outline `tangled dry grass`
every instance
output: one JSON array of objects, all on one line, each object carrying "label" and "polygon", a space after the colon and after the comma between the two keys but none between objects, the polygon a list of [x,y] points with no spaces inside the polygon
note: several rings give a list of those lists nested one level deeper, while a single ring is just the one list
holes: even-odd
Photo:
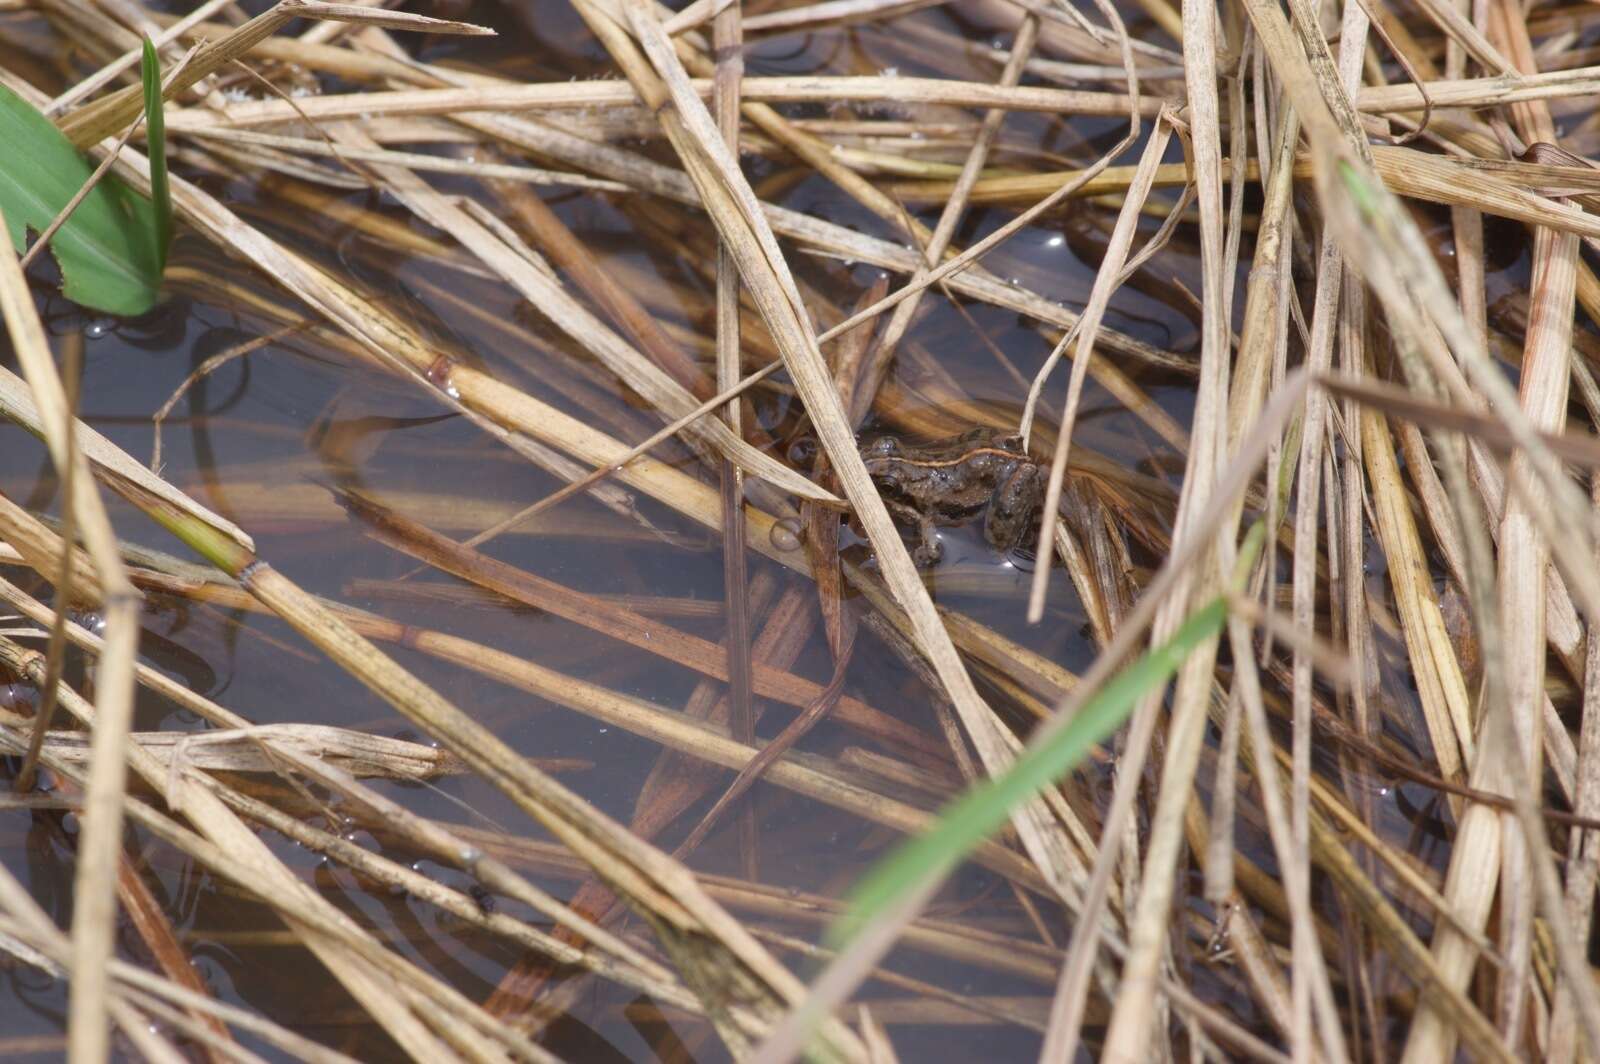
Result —
[{"label": "tangled dry grass", "polygon": [[[34,287],[9,251],[0,262],[0,301],[19,373],[0,369],[0,409],[44,442],[62,499],[55,518],[0,496],[1,596],[19,616],[0,658],[37,704],[0,718],[20,816],[81,810],[71,928],[59,927],[11,871],[0,870],[0,946],[19,962],[71,979],[70,1056],[104,1060],[113,1037],[151,1059],[348,1058],[275,1017],[216,1000],[124,845],[129,823],[272,910],[398,1049],[417,1059],[555,1059],[541,1036],[592,977],[644,997],[740,1058],[893,1060],[896,1026],[985,1023],[1035,1032],[1040,1059],[1453,1059],[1574,1061],[1600,1054],[1600,1010],[1589,946],[1600,857],[1600,571],[1597,550],[1600,283],[1582,251],[1599,237],[1594,9],[1490,0],[1345,3],[954,0],[948,22],[922,17],[929,0],[838,0],[808,5],[572,0],[593,65],[582,80],[418,59],[402,37],[477,32],[464,22],[367,6],[286,0],[251,18],[216,0],[180,18],[133,1],[4,0],[0,78],[88,152],[106,154],[140,114],[136,41],[148,33],[169,61],[167,128],[178,222],[213,265],[179,258],[168,286],[243,314],[258,335],[204,364],[189,382],[276,345],[401,382],[567,486],[539,500],[377,498],[359,483],[232,482],[230,521],[162,478],[159,408],[150,467],[76,419],[77,357],[40,327]],[[934,886],[838,956],[815,943],[839,904],[763,883],[759,826],[742,795],[757,781],[902,835],[926,829],[945,798],[1058,730],[1122,668],[1220,595],[1227,617],[1084,770],[1012,809],[1009,829],[972,855],[1005,886],[969,922],[918,914]],[[1065,572],[1097,654],[1083,676],[930,594],[856,449],[866,421],[918,439],[979,425],[1020,433],[1050,475],[1025,615],[1040,624]],[[352,598],[530,606],[698,680],[688,699],[667,705],[521,654],[312,595],[256,548],[251,523],[345,523],[452,580],[351,588]],[[442,748],[306,721],[259,726],[140,660],[141,616],[152,595],[276,616]],[[645,738],[661,749],[625,825],[557,778],[569,765],[519,749],[404,665],[396,646]],[[492,557],[496,536],[552,533],[581,493],[603,508],[574,534],[684,545],[696,528],[722,544],[725,603],[609,600]],[[288,868],[263,840],[270,832],[522,950],[485,1001],[399,950]],[[520,374],[497,371],[342,272],[305,216],[338,223],[452,277],[428,301],[519,350]],[[928,354],[913,325],[932,305],[1014,312],[1036,349],[994,350],[1011,393],[996,403]],[[471,772],[542,827],[540,836],[420,817],[360,778],[418,779]],[[893,35],[928,71],[745,72],[752,43]],[[535,187],[616,206],[640,240],[687,264],[695,284],[652,282],[577,236]],[[1067,212],[1098,233],[1092,281],[991,273],[1007,241]],[[1088,393],[1104,396],[1185,464],[1171,479],[1084,443]],[[1181,293],[1197,342],[1177,351],[1117,327],[1134,289]],[[1031,988],[974,998],[886,953],[895,941]],[[458,890],[328,829],[332,808],[472,880]],[[894,706],[855,691],[861,644],[901,659],[919,686]],[[1431,795],[1443,845],[1423,860],[1377,780]],[[786,461],[752,402],[764,393],[793,400],[817,453]],[[130,730],[139,686],[203,721],[184,736]],[[852,228],[775,201],[802,180],[818,181],[868,223]],[[206,565],[137,547],[144,530],[107,516],[112,495],[178,536]],[[741,874],[695,871],[694,849],[726,819]],[[468,294],[494,287],[536,308],[540,330],[493,319]],[[817,272],[840,259],[881,269],[887,280],[844,292]],[[1074,134],[1064,153],[1007,133],[1019,113]],[[91,693],[64,681],[69,642],[96,661]],[[136,187],[149,178],[137,133],[112,168]],[[833,672],[815,680],[795,663],[816,632]],[[419,225],[338,197],[379,190]],[[839,549],[841,511],[857,522],[872,558]],[[270,226],[215,190],[245,180]],[[117,957],[119,920],[137,932],[141,964]],[[812,741],[823,718],[852,736],[847,750]],[[959,21],[1000,28],[992,42],[952,32]]]}]

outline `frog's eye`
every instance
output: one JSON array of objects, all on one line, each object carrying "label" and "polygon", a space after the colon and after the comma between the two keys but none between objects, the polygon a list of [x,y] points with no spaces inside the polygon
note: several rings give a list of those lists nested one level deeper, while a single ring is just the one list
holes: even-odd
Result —
[{"label": "frog's eye", "polygon": [[896,456],[900,453],[899,441],[892,437],[880,437],[867,444],[861,451],[864,458],[887,458]]}]

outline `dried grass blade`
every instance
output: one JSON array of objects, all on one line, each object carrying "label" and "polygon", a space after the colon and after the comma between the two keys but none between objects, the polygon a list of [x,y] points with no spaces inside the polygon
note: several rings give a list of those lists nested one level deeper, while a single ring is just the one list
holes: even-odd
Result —
[{"label": "dried grass blade", "polygon": [[[728,681],[727,654],[715,644],[658,621],[652,621],[623,607],[574,591],[457,544],[361,495],[342,491],[339,501],[369,526],[374,536],[384,543],[459,578],[560,617],[698,671],[720,681]],[[825,695],[825,689],[796,675],[757,664],[751,672],[755,693],[798,706],[810,705]],[[852,719],[879,722],[884,731],[925,752],[937,751],[934,741],[853,698],[847,700],[845,714]]]},{"label": "dried grass blade", "polygon": [[[641,99],[626,82],[597,80],[577,82],[479,84],[469,88],[433,88],[334,94],[294,101],[263,100],[240,103],[221,113],[188,108],[172,112],[168,126],[174,133],[219,128],[239,129],[307,120],[320,121],[396,116],[445,115],[637,107]],[[1132,98],[1127,95],[1023,86],[1009,87],[939,78],[835,77],[754,77],[747,80],[743,99],[761,104],[884,101],[1044,113],[1123,117],[1133,108],[1146,117],[1155,117],[1163,102],[1157,98]],[[689,79],[687,91],[700,98],[710,98],[714,78]],[[64,125],[63,129],[79,145],[95,142],[82,140]],[[200,65],[208,54],[203,50],[191,66]]]},{"label": "dried grass blade", "polygon": [[38,407],[46,413],[39,425],[56,466],[66,476],[66,466],[74,465],[74,504],[83,526],[83,537],[105,595],[107,648],[99,679],[99,719],[85,800],[85,820],[75,876],[72,927],[72,995],[69,1007],[69,1053],[75,1061],[102,1061],[109,1052],[110,981],[105,969],[112,955],[117,918],[117,859],[122,850],[122,807],[126,773],[123,750],[133,714],[133,670],[139,635],[139,595],[128,580],[110,523],[83,456],[68,440],[77,429],[29,289],[9,241],[0,244],[0,311]]},{"label": "dried grass blade", "polygon": [[73,467],[74,505],[104,593],[108,643],[99,678],[98,717],[85,805],[85,822],[74,883],[73,982],[69,1006],[69,1054],[74,1061],[97,1062],[109,1054],[110,983],[106,968],[113,954],[116,925],[116,866],[121,849],[126,765],[122,756],[132,717],[140,597],[128,581],[111,525],[81,450],[68,440],[77,430],[25,278],[9,241],[0,241],[0,312],[42,417],[39,422],[54,462],[63,476],[69,463]]},{"label": "dried grass blade", "polygon": [[[490,731],[394,662],[338,615],[273,568],[128,485],[121,486],[129,498],[231,576],[311,642],[413,722],[438,738],[600,873],[650,921],[667,950],[706,1003],[722,1035],[737,1049],[765,1028],[779,1009],[799,998],[800,986],[745,930],[704,893],[686,869],[602,815],[560,783],[535,768]],[[859,1043],[840,1026],[828,1030],[828,1043],[846,1057],[860,1059]],[[745,1008],[732,1014],[723,1002],[737,1002]]]},{"label": "dried grass blade", "polygon": [[[397,167],[377,167],[387,186],[424,220],[455,236],[549,316],[669,418],[684,415],[698,405],[694,396],[590,313],[550,277],[513,253],[495,236],[415,174]],[[716,419],[697,420],[684,429],[687,435],[704,440],[748,472],[800,497],[842,506],[833,495],[766,454],[750,446]],[[357,130],[344,129],[336,132],[338,137],[366,148],[376,144]]]},{"label": "dried grass blade", "polygon": [[[719,470],[722,491],[724,596],[729,679],[728,695],[730,731],[736,740],[754,745],[756,713],[750,684],[753,652],[744,521],[741,512],[746,486],[740,469],[725,461]],[[714,86],[712,104],[720,134],[734,159],[740,158],[740,123],[742,84],[744,76],[742,9],[732,3],[716,13],[713,26]],[[723,392],[742,376],[741,313],[737,264],[728,249],[718,242],[715,279],[716,347],[716,385]],[[759,845],[755,803],[747,801],[741,810],[738,827],[742,867],[748,879],[759,880]],[[734,398],[720,413],[734,434],[744,439],[742,402]],[[714,820],[709,812],[702,822],[707,832]],[[730,791],[719,804],[725,805],[735,797]],[[810,506],[813,513],[825,512]]]},{"label": "dried grass blade", "polygon": [[[604,13],[584,5],[584,14],[640,93],[653,106],[725,242],[737,260],[742,277],[778,345],[846,495],[863,524],[896,597],[909,616],[923,652],[929,657],[990,770],[1008,764],[1013,753],[1003,729],[978,695],[932,605],[897,530],[862,463],[851,429],[818,348],[807,311],[758,202],[728,151],[652,11],[642,0],[625,0],[630,27],[649,57],[649,61]],[[1018,831],[1045,875],[1065,889],[1066,843],[1042,806],[1036,804],[1019,812]]]},{"label": "dried grass blade", "polygon": [[[1291,374],[1263,410],[1260,420],[1241,444],[1226,474],[1192,520],[1188,536],[1174,542],[1173,550],[1118,629],[1115,640],[1096,660],[1095,665],[1059,706],[1056,718],[1063,721],[1070,715],[1062,712],[1107,678],[1158,618],[1159,607],[1185,588],[1191,571],[1209,552],[1217,527],[1236,510],[1234,499],[1242,494],[1275,437],[1305,394],[1305,375]],[[1078,924],[1062,970],[1046,1046],[1055,1054],[1067,1054],[1078,1041],[1087,998],[1090,967],[1099,947],[1097,930]],[[1122,833],[1141,771],[1120,772],[1111,808],[1102,828],[1101,847],[1080,914],[1096,912],[1103,905],[1115,859],[1110,853],[1122,840]],[[1147,702],[1137,710],[1124,748],[1130,751],[1147,751],[1155,725],[1154,705]]]},{"label": "dried grass blade", "polygon": [[[170,484],[155,475],[114,443],[80,420],[75,422],[74,429],[84,456],[96,469],[132,480],[143,488],[209,525],[247,549],[253,548],[253,540],[233,523],[202,506]],[[45,437],[46,424],[40,413],[40,408],[28,391],[26,383],[5,367],[0,367],[0,413],[37,436]]]},{"label": "dried grass blade", "polygon": [[[1360,379],[1331,374],[1318,377],[1318,383],[1332,394],[1425,426],[1455,430],[1482,440],[1503,454],[1510,454],[1517,444],[1502,422],[1488,415],[1466,410],[1418,395],[1395,385],[1376,380]],[[1545,446],[1558,458],[1593,469],[1600,469],[1600,435],[1565,432],[1541,431],[1540,436]]]},{"label": "dried grass blade", "polygon": [[495,36],[497,31],[485,26],[382,8],[377,6],[297,0],[295,17],[442,35]]},{"label": "dried grass blade", "polygon": [[[1121,277],[1144,204],[1150,192],[1154,174],[1169,143],[1173,126],[1164,115],[1157,120],[1112,233],[1076,333],[1072,370],[1050,467],[1036,558],[1050,558],[1068,462],[1068,455],[1084,386],[1098,336],[1100,323]],[[1030,587],[1027,620],[1034,625],[1042,621],[1050,566],[1042,563],[1035,568]],[[1030,393],[1029,409],[1045,372],[1074,337],[1068,333],[1059,343]],[[1138,136],[1138,124],[1136,119],[1129,136]]]},{"label": "dried grass blade", "polygon": [[[281,0],[277,4],[238,28],[220,41],[201,46],[192,60],[164,87],[163,98],[168,100],[188,90],[202,80],[246,54],[258,42],[270,36],[296,17],[295,8],[309,5],[312,0]],[[130,85],[66,115],[57,123],[63,132],[79,149],[85,149],[133,123],[143,107],[143,91],[140,85]]]},{"label": "dried grass blade", "polygon": [[[1195,522],[1210,503],[1229,450],[1227,387],[1231,307],[1225,302],[1224,276],[1233,274],[1233,264],[1224,262],[1220,117],[1218,111],[1216,45],[1218,29],[1216,8],[1203,0],[1184,0],[1183,44],[1193,160],[1198,194],[1202,280],[1201,373],[1174,544],[1195,535]],[[1184,813],[1199,755],[1218,639],[1212,637],[1187,659],[1180,671],[1174,695],[1161,781],[1135,907],[1129,917],[1129,949],[1104,1048],[1108,1057],[1132,1060],[1146,1056],[1163,1002],[1158,990],[1158,977],[1175,879],[1174,873],[1184,835]],[[1235,536],[1242,501],[1231,500],[1220,537],[1178,580],[1174,595],[1162,602],[1152,632],[1155,640],[1168,640],[1191,605],[1215,590]],[[1073,950],[1091,951],[1099,924],[1086,922],[1075,929]],[[1107,823],[1102,840],[1102,859],[1122,842]],[[1095,885],[1103,891],[1110,864],[1097,860]],[[1153,720],[1157,706],[1148,699],[1137,716]],[[1060,1027],[1076,1042],[1076,1019]],[[1144,748],[1133,759],[1142,764]]]}]

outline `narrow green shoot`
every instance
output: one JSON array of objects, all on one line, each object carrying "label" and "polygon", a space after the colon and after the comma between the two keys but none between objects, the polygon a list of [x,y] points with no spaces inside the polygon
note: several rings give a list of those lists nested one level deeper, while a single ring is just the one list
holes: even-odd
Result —
[{"label": "narrow green shoot", "polygon": [[852,893],[848,910],[829,930],[828,940],[839,948],[923,884],[947,876],[979,842],[999,830],[1013,810],[1079,764],[1092,746],[1117,729],[1141,699],[1167,682],[1194,648],[1220,632],[1226,617],[1225,599],[1219,597],[1192,614],[1167,643],[1153,649],[1119,673],[1083,707],[1075,718],[1047,743],[1027,749],[1006,773],[983,782],[948,807],[932,830],[905,842],[872,869]]},{"label": "narrow green shoot", "polygon": [[159,269],[164,271],[173,233],[173,214],[165,151],[164,116],[160,62],[152,42],[144,38],[141,67],[147,136],[147,151],[150,173],[151,199],[154,207],[156,247]]}]

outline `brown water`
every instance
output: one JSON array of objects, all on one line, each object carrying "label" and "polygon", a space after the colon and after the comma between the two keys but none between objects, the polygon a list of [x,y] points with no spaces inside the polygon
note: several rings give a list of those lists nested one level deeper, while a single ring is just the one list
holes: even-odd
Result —
[{"label": "brown water", "polygon": [[[421,599],[404,590],[457,585],[434,574],[392,584],[415,563],[371,540],[333,504],[324,484],[346,481],[458,540],[487,523],[476,510],[522,506],[560,485],[416,389],[297,335],[229,364],[191,389],[165,422],[164,475],[254,534],[260,554],[308,590],[422,626],[465,636],[677,710],[696,686],[693,674],[549,616],[501,605]],[[255,225],[347,272],[425,330],[528,391],[569,411],[585,406],[616,434],[638,440],[657,424],[511,290],[393,248],[248,184],[208,185]],[[281,302],[269,285],[189,235],[176,247],[172,298],[146,319],[117,322],[83,314],[40,286],[40,305],[56,337],[85,336],[83,409],[86,420],[137,457],[151,453],[151,415],[202,360],[276,327],[195,283],[196,276],[228,280]],[[286,944],[271,913],[136,829],[127,849],[181,931],[212,992],[362,1057],[385,1058],[394,1050],[306,952]],[[144,617],[146,660],[256,722],[317,722],[415,738],[402,719],[273,619],[154,597]],[[722,601],[722,560],[716,539],[646,500],[642,509],[671,538],[643,533],[585,498],[563,504],[549,530],[505,536],[485,548],[493,556],[583,592]],[[529,756],[587,761],[561,777],[605,812],[626,822],[659,748],[633,735],[402,649],[399,660]],[[476,999],[487,998],[518,959],[516,951],[267,833],[265,838],[293,869],[403,953]],[[985,41],[1007,32],[957,5],[908,15],[892,24],[762,39],[748,49],[749,74],[888,71],[993,80],[994,69],[896,31],[909,27]],[[914,411],[923,358],[947,370],[974,400],[1015,412],[1023,393],[988,350],[991,343],[1031,376],[1050,344],[1012,312],[927,298],[889,387]],[[706,336],[704,264],[643,221],[645,204],[590,194],[544,193],[547,204],[668,322]],[[838,896],[895,838],[863,821],[763,784],[757,787],[761,879],[780,901],[802,892]],[[1047,623],[1031,630],[1019,621],[1026,573],[993,555],[973,529],[949,529],[935,596],[1071,669],[1094,655],[1070,584],[1055,580]],[[571,1060],[724,1059],[725,1051],[704,1025],[591,979],[575,1007],[544,1035],[551,1051]],[[420,57],[486,63],[511,76],[556,81],[611,72],[597,46],[563,2],[477,4],[462,17],[495,26],[503,36],[487,43],[422,42]],[[1110,214],[1079,207],[1019,235],[988,261],[991,269],[1072,306],[1086,298]],[[64,926],[70,921],[74,816],[0,812],[0,857]],[[1178,353],[1194,348],[1196,314],[1173,295],[1174,279],[1197,291],[1193,250],[1182,232],[1149,273],[1163,283],[1121,292],[1108,319],[1111,326]],[[1031,1059],[1038,1035],[1019,1025],[898,1017],[887,1011],[902,1060]],[[415,812],[471,828],[544,839],[506,799],[473,776],[375,786]],[[9,967],[0,979],[0,1048],[58,1054],[66,988],[26,967]],[[902,949],[895,967],[963,995],[1007,997],[1038,1018],[1048,1004],[1052,981]],[[889,649],[864,632],[848,693],[937,734],[926,691]],[[897,235],[820,178],[752,157],[751,180],[771,200],[893,240]],[[1078,440],[1103,454],[1144,469],[1181,469],[1160,440],[1091,384]],[[1048,950],[995,876],[967,868],[934,911]],[[1118,121],[1013,117],[995,164],[1005,165],[1010,149],[1054,152],[1082,164],[1122,133]],[[19,429],[0,426],[0,485],[11,498],[51,511],[57,500],[44,449]],[[877,278],[875,268],[795,255],[801,279],[843,308]],[[780,454],[806,433],[796,401],[778,389],[759,394],[755,410]],[[697,871],[735,876],[740,864],[730,817],[689,860]],[[182,554],[182,547],[124,505],[113,506],[118,531],[129,540]],[[196,720],[146,697],[136,727],[195,731]],[[439,238],[382,197],[356,192],[342,199],[427,237]],[[547,862],[523,864],[535,882],[566,898],[580,885],[572,870]],[[812,939],[815,920],[731,907],[759,926]],[[835,755],[863,740],[826,721],[805,741],[805,750]],[[1143,381],[1182,424],[1191,398],[1181,380]],[[973,208],[956,236],[963,246],[999,225],[1010,212]],[[825,683],[831,662],[817,633],[793,670]],[[715,641],[723,628],[715,611],[670,622]],[[59,42],[42,32],[27,36],[42,67],[58,67]],[[1208,990],[1255,1024],[1248,1002],[1219,977]],[[709,804],[703,800],[657,841],[671,849]],[[796,578],[752,555],[751,568],[786,587]],[[423,860],[418,869],[465,888],[464,876]],[[794,117],[851,117],[841,109],[791,108]],[[365,825],[348,823],[349,837],[383,849]],[[440,178],[442,188],[481,195],[473,182]],[[759,734],[772,736],[789,714],[772,712]],[[1058,941],[1067,930],[1058,913],[1045,914]],[[661,143],[629,145],[666,159]],[[931,226],[938,207],[915,211]]]}]

